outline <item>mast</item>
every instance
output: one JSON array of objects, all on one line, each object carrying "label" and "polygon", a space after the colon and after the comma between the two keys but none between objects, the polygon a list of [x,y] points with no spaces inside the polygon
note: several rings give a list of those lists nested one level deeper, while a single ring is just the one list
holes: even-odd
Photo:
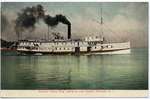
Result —
[{"label": "mast", "polygon": [[101,22],[100,20],[101,27],[101,31],[102,43],[104,42],[104,38],[103,31],[103,23],[104,25],[103,20],[103,14],[102,10],[103,12],[102,5],[101,3]]},{"label": "mast", "polygon": [[102,8],[102,4],[101,6],[101,23],[100,21],[101,25],[101,31],[102,29],[101,33],[103,37],[103,21]]}]

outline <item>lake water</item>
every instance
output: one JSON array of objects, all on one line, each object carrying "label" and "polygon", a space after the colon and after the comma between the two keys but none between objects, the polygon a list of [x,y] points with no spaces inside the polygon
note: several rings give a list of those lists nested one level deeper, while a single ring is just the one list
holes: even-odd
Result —
[{"label": "lake water", "polygon": [[125,55],[96,55],[86,56],[82,55],[82,56],[60,55],[50,56],[52,55],[42,56],[18,56],[14,53],[6,52],[2,51],[1,54],[2,54],[1,59],[1,88],[4,89],[148,89],[148,49],[144,48],[139,48],[141,49],[133,49],[131,50],[131,54]]}]

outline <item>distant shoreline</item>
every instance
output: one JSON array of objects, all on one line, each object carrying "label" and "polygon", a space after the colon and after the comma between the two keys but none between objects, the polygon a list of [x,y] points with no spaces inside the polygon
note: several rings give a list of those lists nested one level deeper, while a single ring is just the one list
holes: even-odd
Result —
[{"label": "distant shoreline", "polygon": [[6,48],[0,48],[1,51],[16,51],[16,49]]}]

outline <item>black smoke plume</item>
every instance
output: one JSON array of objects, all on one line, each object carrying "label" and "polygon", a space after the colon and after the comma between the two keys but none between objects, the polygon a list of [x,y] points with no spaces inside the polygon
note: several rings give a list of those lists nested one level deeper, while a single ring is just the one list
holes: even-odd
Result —
[{"label": "black smoke plume", "polygon": [[[24,9],[23,9],[21,13],[18,13],[18,16],[16,20],[16,25],[15,27],[16,33],[19,39],[20,34],[21,36],[20,32],[24,31],[24,29],[32,28],[33,29],[35,28],[35,24],[39,19],[43,19],[46,24],[51,27],[55,27],[60,22],[64,24],[68,25],[69,28],[71,24],[68,19],[64,16],[60,14],[55,16],[56,17],[52,17],[49,15],[45,15],[44,9],[42,5],[36,5],[38,6],[28,7]],[[69,32],[68,34],[70,34]]]},{"label": "black smoke plume", "polygon": [[21,32],[25,29],[31,28],[34,29],[35,28],[35,24],[39,19],[44,17],[44,10],[42,6],[40,5],[36,5],[38,6],[28,7],[24,9],[22,9],[22,12],[18,13],[18,16],[16,20],[16,24],[15,27],[16,33],[19,39],[20,34],[21,36],[20,32]]},{"label": "black smoke plume", "polygon": [[37,5],[37,6],[34,7],[34,6],[30,8],[31,7],[28,7],[22,10],[22,13],[18,13],[18,18],[16,20],[16,25],[24,28],[34,27],[35,23],[37,22],[39,18],[43,18],[44,16],[44,10],[42,6],[41,5]]}]

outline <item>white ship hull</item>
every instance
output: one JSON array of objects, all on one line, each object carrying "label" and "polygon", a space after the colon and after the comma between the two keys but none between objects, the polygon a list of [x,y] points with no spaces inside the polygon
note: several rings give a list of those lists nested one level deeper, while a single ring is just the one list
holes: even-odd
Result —
[{"label": "white ship hull", "polygon": [[121,49],[123,50],[118,50],[107,52],[99,52],[87,54],[86,55],[96,54],[94,55],[105,54],[130,54],[131,52],[131,50],[129,49]]},{"label": "white ship hull", "polygon": [[130,42],[118,43],[109,43],[103,44],[99,42],[94,43],[96,42],[79,41],[51,41],[47,42],[29,41],[23,41],[19,43],[17,50],[19,53],[30,54],[40,55],[45,54],[78,54],[76,55],[81,54],[89,55],[94,54],[129,54],[130,52]]}]

